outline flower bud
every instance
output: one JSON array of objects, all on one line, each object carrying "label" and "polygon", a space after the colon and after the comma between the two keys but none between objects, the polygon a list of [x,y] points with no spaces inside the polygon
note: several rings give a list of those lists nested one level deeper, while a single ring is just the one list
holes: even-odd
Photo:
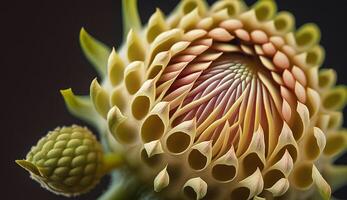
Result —
[{"label": "flower bud", "polygon": [[103,152],[101,144],[97,140],[95,136],[86,128],[74,125],[70,127],[59,127],[54,130],[49,132],[46,136],[39,140],[36,146],[33,147],[27,155],[25,160],[18,160],[15,162],[25,169],[30,172],[31,177],[47,189],[55,193],[67,196],[74,196],[88,191],[94,187],[97,184],[104,173],[103,158]]}]

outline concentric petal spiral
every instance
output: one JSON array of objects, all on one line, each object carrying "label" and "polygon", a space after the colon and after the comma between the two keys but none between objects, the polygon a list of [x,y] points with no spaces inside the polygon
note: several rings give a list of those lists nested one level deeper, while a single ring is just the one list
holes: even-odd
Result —
[{"label": "concentric petal spiral", "polygon": [[[319,31],[315,25],[309,24],[305,25],[296,32],[292,32],[294,21],[292,16],[285,12],[275,14],[276,7],[273,1],[260,1],[249,10],[241,1],[217,1],[208,12],[207,6],[203,1],[187,0],[182,2],[166,22],[159,8],[149,20],[148,26],[143,33],[132,30],[128,33],[126,46],[120,51],[120,57],[114,51],[109,58],[108,71],[117,73],[108,73],[109,77],[104,84],[105,89],[91,93],[97,110],[103,117],[108,110],[107,119],[111,132],[126,151],[132,152],[128,158],[129,165],[138,169],[138,175],[145,183],[154,180],[154,189],[174,198],[183,197],[198,199],[204,198],[227,199],[273,198],[285,195],[289,198],[297,198],[298,190],[311,191],[312,185],[316,185],[325,197],[330,196],[330,189],[318,171],[324,170],[321,157],[327,143],[326,133],[340,125],[339,116],[333,110],[339,105],[334,103],[339,100],[344,103],[341,90],[334,93],[338,88],[324,92],[330,83],[331,72],[317,70],[322,61],[324,52],[319,45]],[[96,101],[105,92],[115,100],[110,103],[111,110]],[[146,35],[146,41],[141,40],[142,33]],[[108,89],[108,79],[114,89]],[[120,77],[119,73],[124,73],[124,78]],[[121,61],[124,56],[129,59]],[[126,67],[120,63],[128,63]]]},{"label": "concentric petal spiral", "polygon": [[[319,40],[319,32],[316,26],[309,24],[302,27],[295,33],[291,32],[294,23],[291,15],[285,12],[274,15],[275,4],[271,1],[261,1],[248,10],[241,1],[218,1],[208,12],[205,2],[192,0],[182,2],[166,23],[159,9],[151,18],[145,33],[147,41],[142,41],[136,32],[130,30],[124,52],[129,62],[124,71],[124,82],[112,81],[114,77],[109,74],[111,82],[121,84],[108,94],[115,97],[118,103],[123,99],[131,99],[130,107],[125,107],[116,103],[107,115],[111,132],[126,149],[132,149],[133,153],[129,160],[130,166],[140,166],[138,176],[148,183],[155,175],[154,190],[169,193],[175,197],[183,195],[199,199],[210,194],[210,198],[219,199],[248,199],[256,196],[270,198],[286,195],[295,195],[292,191],[309,189],[315,182],[319,189],[330,193],[329,187],[319,181],[321,177],[314,162],[319,159],[326,145],[326,136],[324,132],[329,130],[328,124],[335,118],[329,113],[329,104],[336,105],[324,95],[319,94],[321,87],[317,67],[322,61],[323,49],[316,44]],[[119,66],[109,65],[109,71],[120,71]],[[114,52],[109,60],[120,59]],[[207,185],[200,189],[199,181]]]},{"label": "concentric petal spiral", "polygon": [[331,188],[336,189],[345,183],[340,177],[347,174],[346,168],[334,166],[331,162],[346,149],[347,140],[345,130],[341,129],[342,119],[341,109],[345,106],[347,95],[345,86],[336,86],[336,73],[330,69],[319,69],[324,59],[324,49],[319,45],[320,31],[315,24],[305,24],[296,31],[294,17],[289,13],[284,11],[277,13],[277,6],[273,0],[261,0],[251,7],[238,0],[220,0],[210,7],[202,0],[183,0],[167,19],[159,9],[151,16],[147,26],[141,29],[135,0],[123,0],[126,36],[125,44],[117,52],[114,48],[107,59],[107,69],[102,66],[107,49],[83,30],[81,35],[84,51],[103,77],[100,85],[95,78],[91,84],[90,101],[74,95],[71,90],[61,91],[70,110],[79,117],[102,126],[107,123],[108,134],[106,140],[113,151],[124,153],[129,171],[143,183],[151,186],[164,199],[229,199],[233,200],[256,199],[330,199]]}]

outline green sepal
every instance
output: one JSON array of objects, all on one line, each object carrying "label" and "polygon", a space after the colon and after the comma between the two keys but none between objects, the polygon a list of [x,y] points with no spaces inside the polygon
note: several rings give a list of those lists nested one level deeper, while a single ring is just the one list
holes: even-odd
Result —
[{"label": "green sepal", "polygon": [[16,163],[24,169],[33,174],[40,177],[47,177],[47,176],[50,172],[47,168],[43,167],[39,167],[32,163],[26,160],[15,160]]},{"label": "green sepal", "polygon": [[107,64],[109,55],[111,51],[111,49],[104,44],[93,37],[90,34],[89,35],[83,27],[80,32],[80,44],[83,51],[86,57],[91,63],[102,78],[106,76],[107,72]]},{"label": "green sepal", "polygon": [[123,37],[124,39],[127,38],[127,35],[130,29],[136,30],[137,31],[141,29],[141,23],[140,18],[138,12],[137,0],[122,0],[123,27]]},{"label": "green sepal", "polygon": [[32,173],[38,176],[41,176],[41,174],[38,168],[32,163],[25,160],[15,160],[16,163],[24,169],[31,173]]},{"label": "green sepal", "polygon": [[97,114],[93,107],[92,103],[89,97],[90,96],[78,96],[74,94],[71,88],[63,90],[60,90],[60,91],[64,99],[66,106],[70,113],[76,117],[85,121],[97,127],[98,120],[97,122],[96,118]]}]

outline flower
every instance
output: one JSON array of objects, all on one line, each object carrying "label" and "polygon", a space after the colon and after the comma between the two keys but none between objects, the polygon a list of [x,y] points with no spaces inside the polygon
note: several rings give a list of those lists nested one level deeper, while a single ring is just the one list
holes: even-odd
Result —
[{"label": "flower", "polygon": [[202,0],[182,0],[176,10],[167,18],[159,9],[150,17],[147,26],[141,26],[137,11],[136,0],[123,0],[125,43],[118,51],[109,49],[82,29],[80,35],[82,49],[102,78],[101,85],[95,78],[90,85],[90,98],[76,96],[70,88],[61,92],[71,113],[97,127],[101,135],[105,149],[115,155],[121,155],[127,176],[133,177],[135,182],[153,187],[154,192],[164,199],[271,199],[276,198],[289,199],[330,198],[332,189],[338,188],[345,183],[346,167],[333,166],[333,160],[346,149],[347,139],[345,131],[341,126],[343,120],[341,111],[346,102],[347,92],[345,86],[335,86],[336,74],[332,69],[319,69],[324,59],[324,49],[319,45],[320,30],[315,24],[307,24],[296,30],[293,16],[287,12],[277,12],[275,2],[271,0],[261,0],[251,7],[238,0],[220,0],[210,7]]}]

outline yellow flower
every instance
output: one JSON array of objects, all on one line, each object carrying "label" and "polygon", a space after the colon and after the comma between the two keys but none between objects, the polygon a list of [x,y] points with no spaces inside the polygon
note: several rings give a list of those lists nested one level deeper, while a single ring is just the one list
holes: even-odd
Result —
[{"label": "yellow flower", "polygon": [[[126,40],[119,50],[110,50],[82,29],[80,35],[83,51],[102,77],[101,85],[95,78],[90,85],[90,98],[75,96],[70,89],[61,91],[68,108],[74,115],[87,121],[99,129],[105,148],[122,156],[127,176],[134,178],[136,182],[151,187],[156,195],[163,199],[230,199],[234,200],[253,199],[330,199],[331,192],[344,184],[347,173],[347,168],[334,166],[333,161],[346,150],[347,136],[342,127],[342,109],[346,104],[347,92],[345,86],[335,86],[336,74],[332,69],[319,69],[324,59],[324,49],[319,45],[320,31],[315,24],[306,24],[296,30],[293,15],[287,12],[278,12],[274,0],[261,0],[249,7],[240,0],[219,0],[210,7],[202,0],[183,0],[167,18],[159,9],[151,16],[147,25],[142,27],[137,12],[137,0],[123,0],[124,24]],[[107,193],[102,199],[111,199],[115,197]]]}]

